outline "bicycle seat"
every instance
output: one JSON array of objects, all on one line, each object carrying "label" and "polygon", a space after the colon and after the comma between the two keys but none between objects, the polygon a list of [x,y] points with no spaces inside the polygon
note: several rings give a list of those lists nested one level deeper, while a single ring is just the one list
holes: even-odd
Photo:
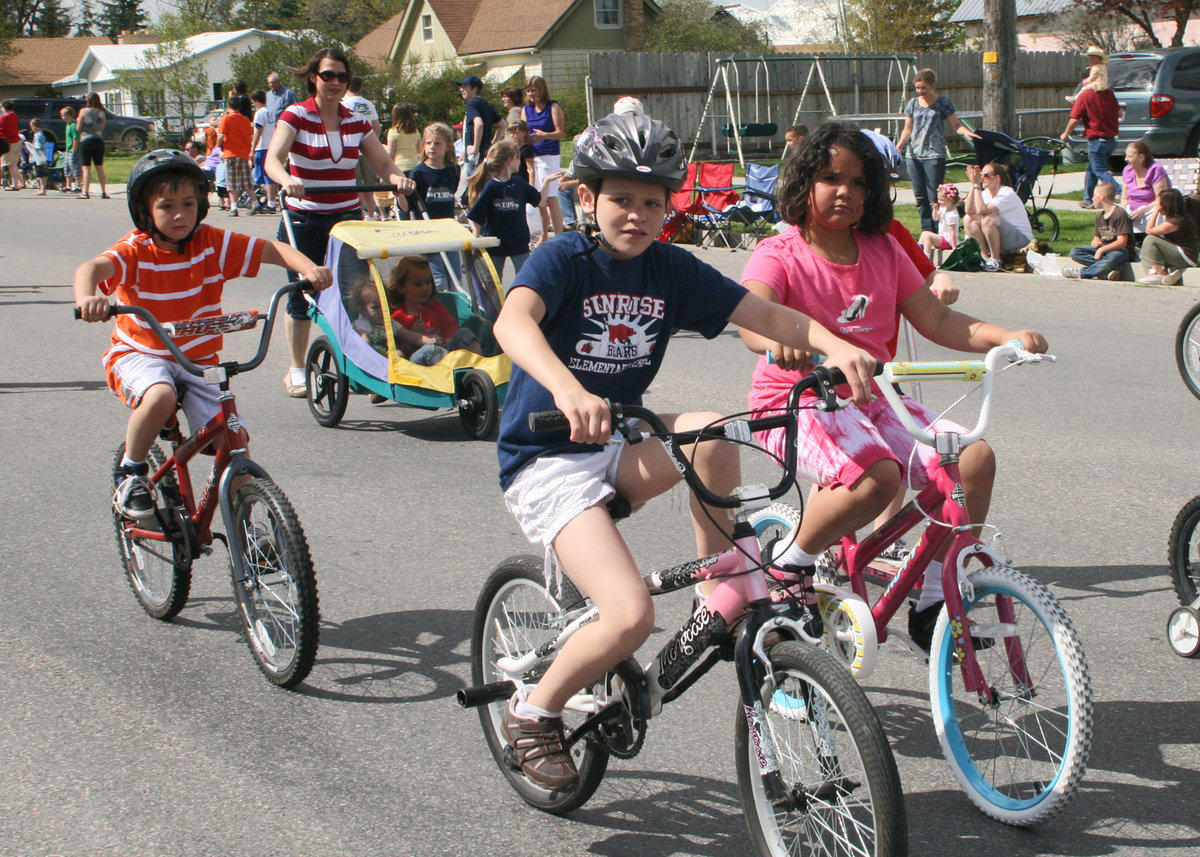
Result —
[{"label": "bicycle seat", "polygon": [[632,512],[632,507],[629,501],[617,493],[607,501],[607,508],[610,515],[615,522],[630,516]]}]

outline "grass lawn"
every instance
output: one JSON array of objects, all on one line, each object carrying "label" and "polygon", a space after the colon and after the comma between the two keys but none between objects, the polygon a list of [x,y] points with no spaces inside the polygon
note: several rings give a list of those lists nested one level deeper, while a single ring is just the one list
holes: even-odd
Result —
[{"label": "grass lawn", "polygon": [[[1050,243],[1055,252],[1065,257],[1073,247],[1090,245],[1094,233],[1095,213],[1087,211],[1068,211],[1056,210],[1060,225],[1060,234],[1057,241]],[[894,216],[899,220],[917,237],[920,233],[920,223],[915,205],[895,205]]]}]

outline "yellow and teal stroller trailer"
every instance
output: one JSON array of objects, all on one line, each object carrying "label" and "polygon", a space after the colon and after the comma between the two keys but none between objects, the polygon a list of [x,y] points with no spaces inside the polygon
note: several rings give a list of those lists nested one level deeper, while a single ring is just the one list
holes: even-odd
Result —
[{"label": "yellow and teal stroller trailer", "polygon": [[[309,347],[305,369],[309,408],[319,425],[334,427],[343,419],[351,392],[365,394],[428,410],[457,407],[464,430],[474,439],[489,439],[498,427],[499,409],[507,392],[511,363],[497,345],[491,329],[503,301],[499,279],[485,249],[498,243],[496,238],[474,238],[468,229],[452,220],[416,220],[390,223],[345,221],[334,226],[327,245],[326,264],[334,274],[334,285],[310,298],[309,315],[322,331]],[[405,256],[438,254],[450,268],[451,289],[438,291],[435,296],[457,321],[474,332],[483,354],[465,350],[452,350],[434,366],[419,365],[406,359],[396,342],[390,324],[384,324],[386,347],[375,348],[354,327],[357,296],[373,285],[387,321],[393,310],[385,286],[395,264]]]}]

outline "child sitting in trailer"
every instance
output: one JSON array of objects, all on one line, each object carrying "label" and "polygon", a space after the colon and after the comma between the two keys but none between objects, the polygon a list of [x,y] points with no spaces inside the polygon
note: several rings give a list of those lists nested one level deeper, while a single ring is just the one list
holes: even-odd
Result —
[{"label": "child sitting in trailer", "polygon": [[[353,289],[350,309],[356,315],[351,325],[373,349],[386,356],[388,350],[385,323],[386,318],[377,287],[370,280],[358,283]],[[399,322],[391,321],[394,333],[399,337]]]},{"label": "child sitting in trailer", "polygon": [[477,354],[483,353],[474,333],[470,329],[459,326],[452,315],[437,299],[429,260],[422,256],[408,256],[399,259],[390,274],[387,289],[389,304],[394,307],[391,318],[399,324],[395,329],[397,347],[409,361],[421,365],[429,366],[436,365],[452,350],[467,350]]}]

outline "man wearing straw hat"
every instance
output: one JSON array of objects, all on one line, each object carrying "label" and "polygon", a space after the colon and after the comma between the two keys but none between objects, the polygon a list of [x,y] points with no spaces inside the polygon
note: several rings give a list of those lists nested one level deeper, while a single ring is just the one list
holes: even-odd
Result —
[{"label": "man wearing straw hat", "polygon": [[1116,148],[1120,109],[1112,89],[1107,86],[1107,56],[1101,48],[1092,45],[1086,52],[1092,71],[1087,82],[1081,88],[1073,103],[1066,130],[1059,137],[1066,143],[1071,132],[1081,120],[1084,125],[1084,135],[1087,140],[1088,164],[1085,174],[1084,198],[1079,205],[1083,208],[1093,208],[1092,196],[1098,182],[1110,182],[1120,191],[1122,186],[1109,170],[1109,157]]}]

